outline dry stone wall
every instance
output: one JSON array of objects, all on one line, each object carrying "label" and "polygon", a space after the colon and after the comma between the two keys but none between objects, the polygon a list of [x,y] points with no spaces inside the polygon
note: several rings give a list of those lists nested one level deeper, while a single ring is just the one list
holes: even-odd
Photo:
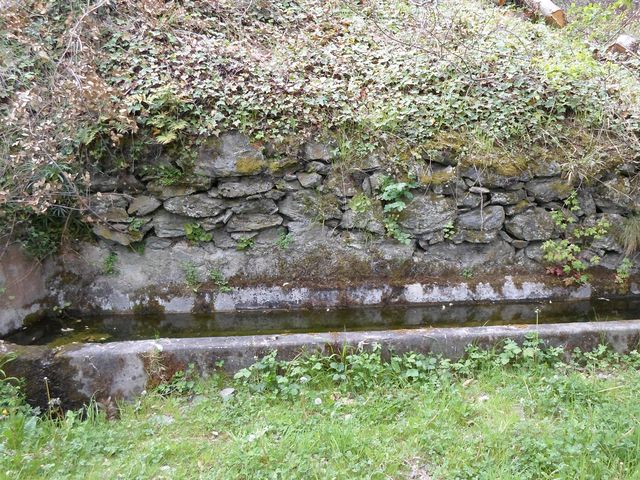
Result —
[{"label": "dry stone wall", "polygon": [[[409,239],[406,245],[389,238],[385,228],[385,211],[377,193],[387,174],[374,156],[348,173],[336,166],[331,144],[312,141],[301,144],[297,158],[271,158],[267,148],[252,143],[242,133],[230,132],[208,141],[199,151],[191,174],[176,181],[143,176],[115,179],[95,177],[90,209],[97,220],[93,231],[100,239],[125,246],[142,242],[152,249],[169,249],[177,242],[184,241],[188,227],[195,227],[201,242],[210,241],[210,248],[237,252],[239,245],[267,248],[295,241],[295,250],[286,257],[313,257],[320,245],[334,252],[343,251],[347,262],[350,248],[354,263],[371,265],[370,275],[380,274],[378,263],[411,265],[409,271],[431,274],[463,269],[538,268],[543,264],[541,243],[562,235],[549,212],[560,209],[574,187],[561,178],[559,166],[552,163],[506,175],[470,166],[461,166],[449,151],[437,152],[415,166],[416,172],[425,182],[412,190],[413,196],[396,222]],[[593,187],[580,188],[578,198],[580,209],[572,214],[576,223],[594,223],[602,217],[614,224],[639,207],[640,197],[633,195],[632,173],[628,169],[604,178]],[[605,268],[616,268],[624,251],[611,234],[593,243],[583,255],[599,255]],[[353,210],[351,198],[365,194],[370,200],[365,209]],[[273,269],[258,270],[244,274],[267,281],[275,275]],[[246,249],[245,255],[250,257],[256,253]],[[349,275],[349,267],[339,273]],[[317,275],[325,275],[320,267]]]}]

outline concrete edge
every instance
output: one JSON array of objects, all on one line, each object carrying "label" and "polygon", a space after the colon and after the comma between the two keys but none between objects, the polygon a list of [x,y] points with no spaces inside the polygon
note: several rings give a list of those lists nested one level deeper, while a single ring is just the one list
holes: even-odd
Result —
[{"label": "concrete edge", "polygon": [[483,348],[492,348],[508,338],[521,343],[528,334],[537,334],[546,345],[560,347],[569,352],[578,347],[584,350],[591,350],[601,344],[606,344],[619,353],[626,353],[637,347],[640,341],[640,320],[623,321],[531,325],[447,328],[353,332],[169,339],[117,342],[105,344],[80,344],[54,350],[39,346],[24,347],[4,342],[0,343],[0,353],[16,352],[18,358],[7,365],[6,374],[26,378],[25,388],[28,399],[32,404],[47,405],[45,378],[52,397],[59,397],[64,407],[78,407],[93,398],[102,402],[133,399],[144,390],[172,377],[175,372],[183,370],[191,363],[204,377],[218,368],[217,363],[223,360],[226,373],[233,373],[252,364],[260,358],[274,350],[278,350],[278,358],[291,359],[303,352],[336,353],[344,348],[369,347],[376,342],[385,349],[401,353],[410,351],[438,355],[455,360],[461,357],[470,343]]},{"label": "concrete edge", "polygon": [[[135,293],[95,291],[100,297],[92,300],[100,311],[118,314],[125,314],[159,308],[165,313],[237,312],[248,310],[330,308],[391,305],[412,306],[445,302],[512,301],[552,299],[575,300],[591,298],[597,289],[589,284],[576,287],[569,287],[525,279],[520,276],[507,275],[500,279],[490,282],[453,281],[426,283],[414,282],[399,286],[381,285],[366,285],[334,287],[307,287],[270,285],[234,287],[228,292],[206,291],[173,293],[169,295],[146,293],[142,295]],[[77,314],[83,313],[82,309],[78,309]]]}]

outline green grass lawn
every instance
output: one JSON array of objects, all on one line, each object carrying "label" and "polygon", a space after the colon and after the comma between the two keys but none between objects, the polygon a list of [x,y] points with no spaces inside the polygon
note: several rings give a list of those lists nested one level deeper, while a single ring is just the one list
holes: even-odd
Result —
[{"label": "green grass lawn", "polygon": [[[292,362],[278,362],[271,356],[232,379],[219,375],[201,380],[187,372],[121,408],[117,419],[110,420],[91,407],[83,419],[73,411],[55,420],[48,413],[37,417],[26,412],[12,388],[4,385],[6,414],[0,424],[0,477],[10,479],[149,479],[361,479],[507,479],[546,478],[589,479],[640,478],[640,401],[640,354],[619,357],[602,349],[594,353],[577,353],[570,362],[561,361],[559,350],[541,351],[532,342],[521,348],[509,343],[499,352],[470,351],[465,360],[455,363],[413,355],[386,357],[378,350],[325,357],[304,357]],[[229,386],[236,391],[223,399],[220,391]]]}]

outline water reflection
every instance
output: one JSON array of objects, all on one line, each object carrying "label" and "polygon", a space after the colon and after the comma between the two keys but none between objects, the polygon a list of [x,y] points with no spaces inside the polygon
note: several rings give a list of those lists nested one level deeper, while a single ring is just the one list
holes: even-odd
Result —
[{"label": "water reflection", "polygon": [[131,315],[109,315],[86,317],[79,319],[51,319],[38,323],[6,337],[5,340],[20,344],[48,344],[55,345],[73,342],[102,342],[144,339],[163,337],[193,337],[337,331],[400,329],[424,327],[439,327],[571,322],[619,320],[640,318],[640,299],[623,299],[562,302],[556,302],[445,304],[409,307],[358,308],[333,310],[253,311],[230,313],[214,313],[206,315],[172,314],[147,316]]}]

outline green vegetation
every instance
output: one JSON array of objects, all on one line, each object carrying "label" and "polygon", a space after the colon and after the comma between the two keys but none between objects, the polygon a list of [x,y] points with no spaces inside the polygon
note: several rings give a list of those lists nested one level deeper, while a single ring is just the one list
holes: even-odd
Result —
[{"label": "green vegetation", "polygon": [[624,285],[631,276],[631,271],[633,264],[629,259],[625,257],[620,264],[616,270],[615,282],[620,285]]},{"label": "green vegetation", "polygon": [[624,219],[621,225],[616,225],[613,231],[616,238],[624,248],[627,255],[631,255],[638,251],[640,247],[640,215],[636,214]]},{"label": "green vegetation", "polygon": [[599,219],[594,225],[575,225],[576,218],[573,212],[579,211],[580,207],[577,197],[577,192],[573,191],[564,202],[565,210],[557,210],[550,213],[559,231],[563,234],[564,238],[557,240],[547,240],[541,245],[545,261],[551,264],[547,269],[547,273],[558,276],[563,277],[566,285],[576,284],[581,285],[587,283],[590,278],[586,271],[589,267],[598,265],[601,259],[596,254],[587,259],[583,254],[583,250],[591,242],[607,235],[611,227],[609,221],[604,218]]},{"label": "green vegetation", "polygon": [[474,272],[472,268],[468,267],[463,269],[462,269],[460,273],[463,278],[469,279],[473,278],[474,274]]},{"label": "green vegetation", "polygon": [[210,242],[213,237],[211,233],[206,231],[199,223],[188,223],[184,225],[185,236],[188,240],[193,243]]},{"label": "green vegetation", "polygon": [[135,242],[130,245],[130,249],[140,255],[144,255],[145,251],[145,245],[146,245],[144,241],[138,241],[140,242]]},{"label": "green vegetation", "polygon": [[378,198],[383,201],[383,209],[384,215],[383,222],[388,235],[402,243],[409,244],[410,240],[410,236],[402,230],[398,222],[400,214],[406,209],[408,203],[414,198],[411,189],[416,188],[417,184],[413,182],[399,182],[389,177],[385,177],[382,181],[379,188]]},{"label": "green vegetation", "polygon": [[[288,157],[306,137],[334,138],[343,168],[355,168],[374,151],[392,176],[403,179],[415,163],[443,151],[454,152],[460,162],[491,167],[509,175],[533,163],[559,160],[566,175],[586,180],[638,153],[639,59],[605,55],[607,42],[621,30],[638,35],[638,19],[631,1],[571,6],[569,28],[557,30],[481,0],[445,0],[441,2],[382,0],[378,2],[306,0],[275,2],[241,0],[162,2],[146,8],[125,0],[106,2],[25,0],[6,4],[0,15],[0,115],[5,120],[0,135],[0,156],[11,160],[0,165],[1,230],[31,244],[38,257],[52,250],[67,233],[69,215],[82,220],[91,173],[134,174],[173,186],[190,174],[199,143],[226,130],[238,130],[274,146],[277,156]],[[41,216],[61,219],[60,229],[44,244],[32,228]],[[390,234],[402,236],[393,222],[387,222]]]},{"label": "green vegetation", "polygon": [[132,217],[129,220],[128,230],[131,232],[140,232],[142,228],[147,222],[146,220],[139,218]]},{"label": "green vegetation", "polygon": [[[2,418],[0,422],[0,470],[8,479],[88,479],[111,478],[205,479],[334,478],[354,479],[421,478],[448,479],[631,479],[640,476],[640,432],[636,426],[640,413],[640,355],[635,351],[625,356],[614,355],[603,346],[591,352],[575,352],[569,363],[558,349],[541,349],[533,337],[521,346],[509,341],[499,350],[488,352],[470,348],[462,360],[455,362],[410,353],[383,358],[379,347],[370,352],[341,352],[332,356],[305,355],[292,362],[280,362],[271,354],[231,380],[218,373],[205,381],[196,377],[191,367],[119,410],[117,419],[108,420],[105,413],[91,405],[83,415],[72,411],[60,416],[34,416],[20,399],[19,392],[6,381],[0,383]],[[235,392],[220,396],[221,388],[234,387]]]},{"label": "green vegetation", "polygon": [[289,248],[294,239],[292,234],[283,231],[276,242],[276,244],[281,250],[285,250]]},{"label": "green vegetation", "polygon": [[117,263],[118,257],[115,252],[111,252],[104,258],[102,270],[105,275],[114,275],[118,272],[117,267]]},{"label": "green vegetation", "polygon": [[455,235],[456,233],[456,229],[453,223],[454,222],[449,222],[444,226],[443,230],[443,234],[444,238],[448,240],[452,239]]},{"label": "green vegetation", "polygon": [[244,251],[253,248],[255,244],[255,240],[253,238],[249,237],[243,237],[238,240],[236,245],[236,249],[239,251]]},{"label": "green vegetation", "polygon": [[348,205],[350,209],[357,213],[364,213],[368,211],[372,208],[372,202],[370,198],[362,192],[360,192],[354,196],[349,200]]},{"label": "green vegetation", "polygon": [[195,264],[191,262],[186,262],[183,266],[184,277],[186,282],[187,286],[193,290],[193,292],[198,292],[201,284],[197,268]]},{"label": "green vegetation", "polygon": [[217,287],[219,292],[223,293],[227,293],[233,291],[229,285],[228,280],[224,276],[220,270],[216,268],[211,268],[209,271],[209,278]]}]

